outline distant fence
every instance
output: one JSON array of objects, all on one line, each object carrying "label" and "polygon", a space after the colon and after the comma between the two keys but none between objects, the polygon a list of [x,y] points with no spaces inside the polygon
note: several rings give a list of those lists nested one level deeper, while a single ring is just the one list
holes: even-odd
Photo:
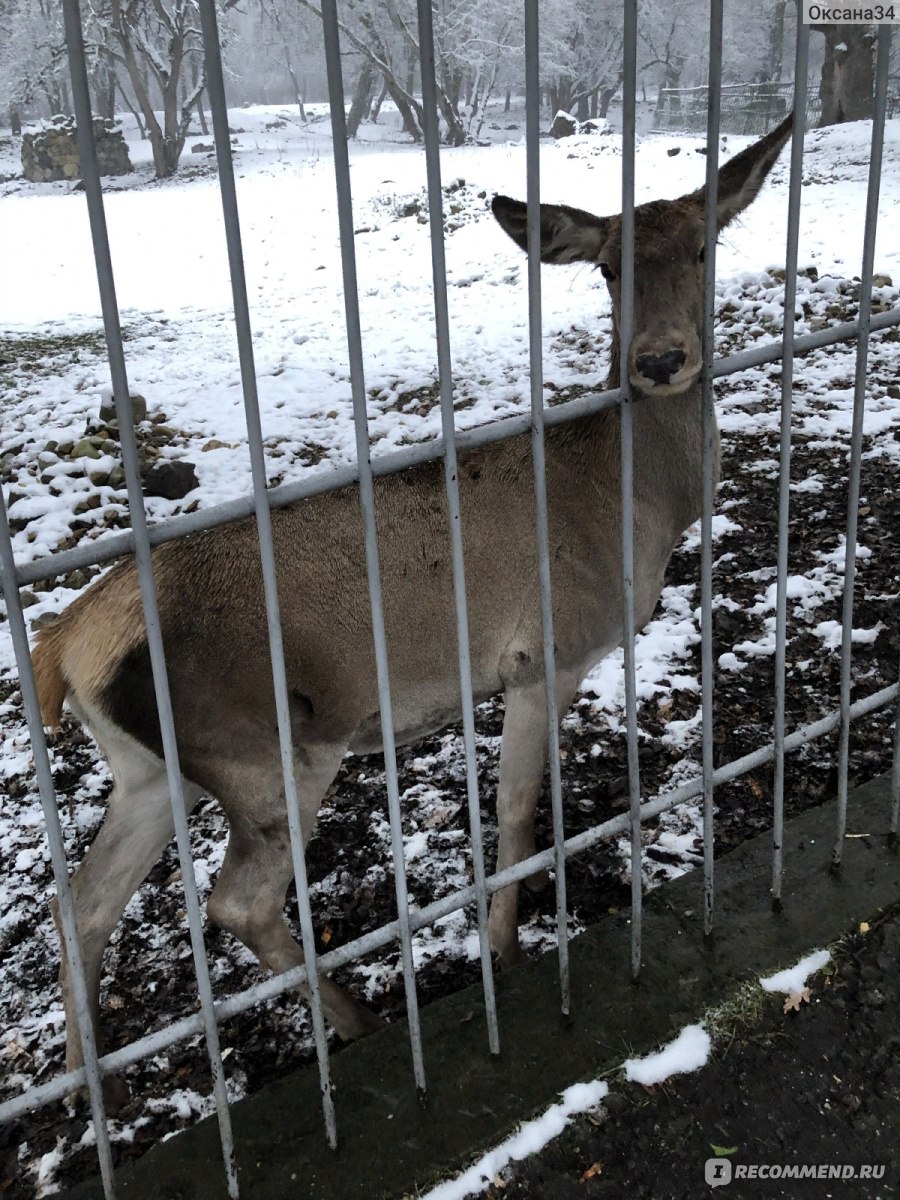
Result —
[{"label": "distant fence", "polygon": [[[780,122],[794,106],[794,81],[781,83],[771,82],[725,84],[720,89],[721,116],[720,127],[722,132],[739,135],[763,135]],[[709,89],[706,85],[688,88],[661,88],[654,117],[653,132],[706,132],[709,108]],[[818,126],[821,113],[821,104],[816,87],[806,89],[805,126],[807,130]],[[900,113],[900,73],[888,77],[886,118],[890,118]]]},{"label": "distant fence", "polygon": [[[721,85],[721,132],[743,135],[762,135],[781,121],[794,105],[794,85],[793,81],[785,83],[742,83]],[[654,131],[706,133],[709,107],[709,89],[706,85],[688,88],[661,88],[654,118]],[[806,128],[814,128],[818,123],[821,105],[815,90],[809,90],[806,99]]]}]

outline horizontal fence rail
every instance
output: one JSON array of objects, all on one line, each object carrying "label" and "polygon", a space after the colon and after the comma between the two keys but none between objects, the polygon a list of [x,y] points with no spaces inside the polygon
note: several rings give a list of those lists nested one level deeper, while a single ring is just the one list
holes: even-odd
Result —
[{"label": "horizontal fence rail", "polygon": [[[151,525],[146,519],[100,179],[92,132],[79,0],[63,0],[83,172],[133,528],[25,563],[16,563],[4,499],[0,507],[0,564],[73,985],[84,1064],[0,1104],[1,1124],[88,1086],[104,1195],[115,1196],[113,1162],[104,1101],[103,1078],[190,1038],[204,1035],[229,1196],[240,1195],[218,1029],[224,1021],[302,985],[310,1001],[326,1135],[331,1146],[339,1139],[319,981],[330,971],[390,946],[400,945],[414,1084],[423,1093],[428,1083],[419,1030],[412,934],[469,905],[475,908],[489,1053],[501,1050],[488,931],[488,898],[547,867],[555,870],[560,1009],[570,1011],[566,885],[566,861],[611,838],[629,835],[632,858],[632,973],[641,969],[641,826],[685,801],[702,798],[704,841],[704,930],[714,928],[714,789],[772,762],[774,777],[772,895],[777,905],[783,875],[784,757],[837,730],[839,815],[834,858],[838,866],[846,823],[850,723],[899,702],[900,684],[853,701],[851,651],[856,535],[868,351],[871,335],[900,326],[900,307],[872,315],[871,304],[880,167],[888,97],[890,27],[879,27],[867,214],[857,320],[795,337],[794,324],[803,150],[803,136],[794,137],[789,188],[783,338],[713,362],[718,135],[727,125],[729,91],[722,84],[722,0],[710,0],[709,81],[690,103],[702,107],[707,141],[702,398],[704,424],[700,575],[702,760],[699,776],[646,800],[641,793],[635,675],[633,420],[641,398],[632,395],[627,358],[633,332],[635,119],[637,8],[625,0],[623,50],[622,252],[619,386],[546,408],[543,397],[540,261],[540,55],[537,0],[524,0],[530,410],[475,429],[456,430],[447,291],[431,1],[417,0],[441,425],[440,437],[373,457],[370,452],[341,65],[341,26],[335,0],[322,4],[357,462],[311,471],[295,482],[268,487],[215,2],[199,0],[253,483],[252,494]],[[57,804],[18,588],[89,566],[100,566],[128,553],[136,556],[196,978],[199,1011],[106,1055],[95,1041]],[[153,547],[252,516],[258,532],[280,756],[305,961],[220,1001],[213,999],[188,835],[187,814],[155,587]],[[339,948],[317,956],[305,863],[272,525],[272,511],[345,487],[359,488],[385,766],[397,918]],[[527,433],[531,439],[554,845],[491,875],[485,867],[479,800],[467,582],[458,476],[459,454]],[[422,908],[411,903],[407,891],[374,479],[442,459],[452,555],[453,603],[474,882]],[[545,451],[545,430],[610,408],[620,415],[621,544],[628,811],[571,837],[564,830]],[[775,718],[771,742],[718,767],[713,758],[712,519],[715,484],[714,378],[781,363],[781,423],[776,607]],[[791,402],[796,357],[850,340],[858,345],[848,495],[839,709],[789,732],[785,728]],[[806,112],[808,31],[800,26],[795,48],[796,106]],[[891,826],[896,834],[900,807],[900,731],[895,736]],[[784,88],[756,93],[757,116],[784,101]]]}]

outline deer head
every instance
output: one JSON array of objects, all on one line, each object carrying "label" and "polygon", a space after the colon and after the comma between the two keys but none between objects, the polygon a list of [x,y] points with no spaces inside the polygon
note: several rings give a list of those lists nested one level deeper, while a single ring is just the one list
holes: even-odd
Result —
[{"label": "deer head", "polygon": [[[634,332],[627,357],[631,386],[646,395],[664,396],[681,394],[691,387],[700,373],[704,267],[704,222],[706,187],[674,200],[649,202],[635,208],[635,249]],[[598,217],[588,212],[563,205],[540,204],[541,262],[551,263],[589,262],[600,268],[611,294],[617,348],[619,331],[621,252],[621,216]],[[721,231],[754,200],[791,133],[793,118],[791,114],[770,133],[732,158],[718,171],[717,227]],[[491,204],[498,223],[521,248],[527,250],[526,204],[498,194]]]}]

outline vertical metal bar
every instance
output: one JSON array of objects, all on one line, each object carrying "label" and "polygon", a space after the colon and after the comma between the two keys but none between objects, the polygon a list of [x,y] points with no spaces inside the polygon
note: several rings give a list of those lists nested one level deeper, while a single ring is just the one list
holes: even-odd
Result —
[{"label": "vertical metal bar", "polygon": [[384,754],[405,990],[415,1081],[420,1092],[426,1088],[412,948],[392,710],[376,530],[374,485],[370,454],[356,268],[351,191],[338,22],[335,0],[323,0],[322,11],[333,141],[345,307],[362,515],[364,531]]},{"label": "vertical metal bar", "polygon": [[796,289],[808,66],[809,25],[798,19],[795,50],[794,120],[789,191],[783,326],[777,566],[774,743],[772,901],[775,908],[780,910],[783,874],[784,780],[785,775],[784,750],[786,698],[787,586],[789,535],[791,435]]},{"label": "vertical metal bar", "polygon": [[900,832],[900,705],[895,711],[895,722],[891,790],[891,807],[890,830],[891,837],[895,840]]},{"label": "vertical metal bar", "polygon": [[642,846],[640,817],[641,793],[638,752],[638,732],[635,663],[634,568],[633,428],[633,402],[630,383],[630,347],[633,335],[634,283],[634,211],[637,0],[624,0],[623,73],[621,304],[619,322],[620,386],[624,395],[619,406],[620,428],[620,459],[624,684],[626,708],[626,748],[628,772],[631,856],[631,969],[634,980],[639,976],[642,960]]},{"label": "vertical metal bar", "polygon": [[64,0],[63,11],[77,129],[77,143],[87,202],[112,383],[114,392],[142,603],[180,865],[201,1011],[209,1059],[229,1196],[238,1196],[231,1124],[210,979],[203,938],[202,921],[195,880],[160,622],[158,613],[137,452],[101,186],[94,142],[90,97],[78,0]]},{"label": "vertical metal bar", "polygon": [[286,675],[276,565],[261,426],[239,218],[230,141],[225,90],[214,0],[200,0],[199,6],[206,64],[207,88],[212,115],[237,336],[263,582],[280,751],[303,951],[308,968],[308,983],[326,1135],[330,1146],[336,1147],[337,1138],[326,1034],[316,962],[315,937],[309,895],[291,727],[289,693]]},{"label": "vertical metal bar", "polygon": [[712,931],[714,912],[714,811],[712,599],[712,515],[715,499],[716,424],[712,383],[716,266],[718,166],[721,96],[723,0],[711,0],[710,9],[708,108],[707,128],[704,289],[701,386],[702,428],[701,599],[701,685],[704,863],[704,932],[708,937]]},{"label": "vertical metal bar", "polygon": [[490,1053],[499,1054],[499,1036],[491,955],[488,931],[488,912],[475,737],[469,630],[458,477],[448,308],[436,94],[432,0],[418,0],[418,14],[427,182],[432,258],[438,369],[444,454],[445,479],[453,560],[453,573],[470,832],[472,847],[478,934]]},{"label": "vertical metal bar", "polygon": [[536,542],[538,553],[547,712],[551,797],[555,858],[556,913],[561,1001],[561,1012],[568,1014],[570,1007],[570,992],[564,840],[559,742],[559,729],[548,534],[543,399],[541,287],[540,270],[540,174],[539,147],[540,95],[538,0],[525,0],[524,44],[525,48],[528,290],[529,302],[529,345],[532,449],[535,482]]},{"label": "vertical metal bar", "polygon": [[0,489],[0,575],[31,743],[55,882],[70,984],[75,1004],[78,1030],[87,1077],[88,1090],[104,1194],[110,1200],[115,1196],[111,1148],[104,1103],[95,1032],[92,1021],[80,945],[52,774],[29,651],[27,631],[17,585],[14,556],[4,497]]},{"label": "vertical metal bar", "polygon": [[846,829],[849,761],[852,630],[861,460],[871,308],[871,296],[885,125],[891,25],[880,24],[878,30],[875,91],[863,254],[860,283],[859,321],[849,473],[842,623],[840,701],[841,719],[838,764],[838,822],[831,867],[839,869]]}]

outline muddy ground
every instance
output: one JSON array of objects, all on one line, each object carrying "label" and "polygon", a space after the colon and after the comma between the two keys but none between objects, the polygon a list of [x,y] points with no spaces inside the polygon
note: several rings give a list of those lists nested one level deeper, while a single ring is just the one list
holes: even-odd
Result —
[{"label": "muddy ground", "polygon": [[[784,997],[767,996],[760,1013],[752,1012],[714,1052],[706,1068],[650,1088],[615,1084],[600,1110],[577,1119],[541,1153],[511,1167],[485,1192],[486,1200],[615,1200],[691,1200],[713,1194],[728,1200],[791,1200],[795,1197],[886,1200],[900,1193],[900,907],[845,940],[826,972],[811,979],[809,1002],[784,1012]],[[865,1164],[884,1172],[880,1178],[802,1179],[739,1179],[736,1168],[752,1164],[791,1165],[820,1164],[858,1169]],[[705,1162],[718,1154],[731,1164],[732,1180],[714,1191],[705,1180]]]}]

